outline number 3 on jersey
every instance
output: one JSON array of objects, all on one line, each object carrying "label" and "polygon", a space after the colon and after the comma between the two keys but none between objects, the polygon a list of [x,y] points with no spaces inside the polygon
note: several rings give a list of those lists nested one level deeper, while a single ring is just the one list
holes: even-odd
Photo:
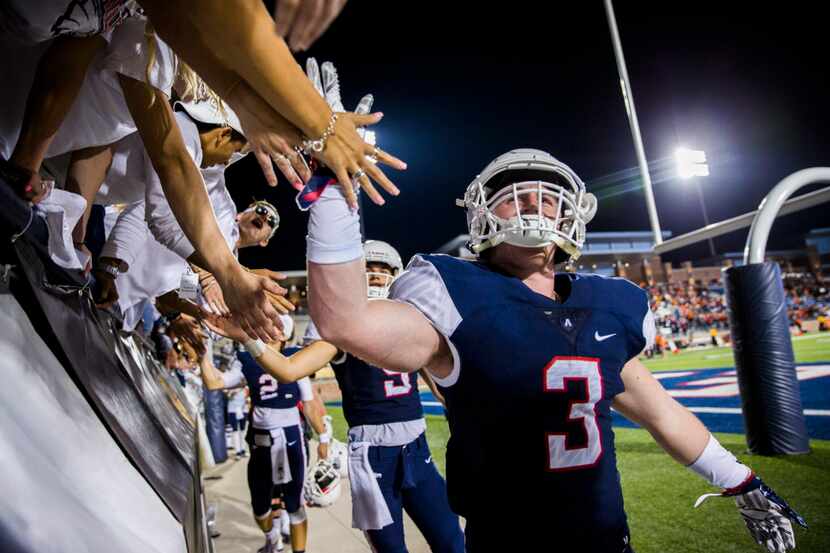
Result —
[{"label": "number 3 on jersey", "polygon": [[584,381],[587,397],[569,397],[568,421],[582,421],[587,441],[585,446],[574,448],[569,446],[569,432],[545,432],[545,438],[548,454],[547,470],[554,471],[572,470],[594,466],[602,454],[602,449],[600,431],[596,420],[595,405],[602,399],[603,388],[598,358],[557,356],[553,358],[543,371],[543,391],[547,393],[568,395],[568,381]]},{"label": "number 3 on jersey", "polygon": [[[391,371],[385,369],[381,369],[386,375],[393,376],[394,378],[383,381],[384,387],[385,397],[399,397],[409,394],[411,388],[411,384],[409,374]],[[399,379],[400,384],[396,384],[396,379]]]}]

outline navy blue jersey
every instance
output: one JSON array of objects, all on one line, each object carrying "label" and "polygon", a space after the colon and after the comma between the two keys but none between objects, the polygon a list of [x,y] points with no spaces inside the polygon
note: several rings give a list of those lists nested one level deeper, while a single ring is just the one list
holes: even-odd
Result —
[{"label": "navy blue jersey", "polygon": [[241,371],[250,389],[250,396],[253,407],[264,407],[274,409],[285,409],[296,407],[301,398],[300,389],[298,383],[281,384],[273,377],[261,368],[247,351],[241,351],[237,355],[241,365]]},{"label": "navy blue jersey", "polygon": [[375,425],[419,419],[423,416],[422,407],[419,394],[417,373],[403,373],[384,370],[369,364],[351,355],[344,355],[343,361],[331,363],[342,394],[343,410],[345,419],[350,427],[365,425]]},{"label": "navy blue jersey", "polygon": [[620,373],[623,365],[645,347],[653,326],[645,291],[623,279],[565,273],[556,275],[556,291],[564,301],[558,302],[532,291],[521,280],[499,273],[482,264],[441,255],[414,257],[407,270],[393,285],[391,297],[415,305],[449,341],[456,364],[449,378],[436,380],[445,396],[451,433],[447,453],[447,483],[453,511],[468,518],[488,516],[495,500],[499,505],[522,506],[543,502],[551,508],[535,511],[554,544],[557,530],[578,540],[603,531],[621,540],[627,529],[614,451],[614,437],[611,426],[611,400],[624,389]]}]

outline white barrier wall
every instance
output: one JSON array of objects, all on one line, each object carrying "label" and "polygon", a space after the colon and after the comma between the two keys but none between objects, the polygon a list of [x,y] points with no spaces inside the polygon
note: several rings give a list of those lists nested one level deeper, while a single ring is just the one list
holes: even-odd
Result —
[{"label": "white barrier wall", "polygon": [[36,333],[19,303],[9,293],[0,293],[0,446],[0,551],[72,552],[181,553],[187,551],[183,529],[151,487],[125,456],[52,352]]}]

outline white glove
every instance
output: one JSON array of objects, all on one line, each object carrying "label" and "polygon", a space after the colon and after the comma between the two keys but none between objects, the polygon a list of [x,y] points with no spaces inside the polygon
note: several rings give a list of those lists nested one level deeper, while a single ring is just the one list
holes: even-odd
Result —
[{"label": "white glove", "polygon": [[[334,65],[330,62],[325,62],[319,67],[316,58],[310,57],[306,63],[306,72],[308,77],[318,92],[326,101],[330,107],[335,112],[345,112],[341,97],[338,72]],[[354,111],[357,114],[364,115],[370,113],[373,102],[373,95],[367,94],[360,101]],[[364,128],[359,128],[358,133],[363,139],[365,132]]]},{"label": "white glove", "polygon": [[806,521],[759,478],[755,475],[749,482],[737,489],[727,490],[718,494],[706,494],[697,500],[695,507],[699,506],[708,497],[719,496],[734,497],[736,504],[750,534],[758,544],[765,547],[771,553],[784,553],[795,549],[795,537],[791,520],[807,529]]},{"label": "white glove", "polygon": [[320,68],[315,58],[311,57],[306,61],[306,71],[309,79],[334,112],[344,112],[345,110],[341,100],[338,74],[336,69],[331,62],[324,62]]}]

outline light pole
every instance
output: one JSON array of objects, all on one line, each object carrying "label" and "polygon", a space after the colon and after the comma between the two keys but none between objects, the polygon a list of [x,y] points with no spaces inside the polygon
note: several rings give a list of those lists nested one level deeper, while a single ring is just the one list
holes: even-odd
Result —
[{"label": "light pole", "polygon": [[655,246],[662,243],[662,234],[657,213],[652,184],[645,155],[632,93],[614,12],[611,0],[605,0],[604,3],[613,45],[625,106],[634,143],[635,151],[643,183],[647,209],[652,229]]},{"label": "light pole", "polygon": [[[710,223],[704,200],[702,188],[699,181],[696,177],[704,177],[710,175],[705,152],[700,150],[692,150],[685,148],[678,148],[675,152],[675,157],[677,164],[678,176],[683,180],[693,180],[697,193],[704,220],[704,224],[708,227]],[[708,238],[708,242],[711,256],[715,258],[716,252],[712,238]]]}]

